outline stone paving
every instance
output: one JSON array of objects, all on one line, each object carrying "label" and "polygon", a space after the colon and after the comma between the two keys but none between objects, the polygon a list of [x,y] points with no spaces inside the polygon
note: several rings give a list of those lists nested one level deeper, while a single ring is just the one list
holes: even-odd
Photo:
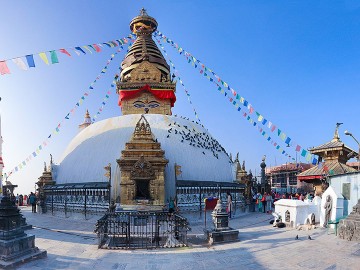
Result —
[{"label": "stone paving", "polygon": [[[225,244],[211,246],[207,245],[203,235],[204,220],[197,214],[183,214],[189,219],[192,229],[188,234],[190,243],[189,247],[170,249],[146,250],[106,250],[97,248],[97,238],[93,231],[95,223],[98,217],[94,216],[87,220],[80,217],[66,217],[38,214],[33,214],[30,207],[22,207],[21,210],[28,223],[33,225],[34,229],[25,231],[29,234],[34,234],[36,238],[35,242],[37,247],[47,250],[48,258],[36,260],[22,265],[16,269],[36,270],[65,269],[101,269],[124,270],[137,269],[158,270],[165,269],[178,270],[239,269],[360,269],[360,243],[346,241],[337,238],[334,234],[330,234],[326,229],[320,228],[309,230],[298,230],[286,228],[275,228],[268,223],[272,218],[270,214],[256,213],[236,213],[235,218],[230,220],[230,226],[239,230],[239,241]],[[295,235],[299,235],[299,240],[295,240]],[[208,216],[208,224],[210,224],[210,214]],[[309,234],[313,240],[308,240]]]}]

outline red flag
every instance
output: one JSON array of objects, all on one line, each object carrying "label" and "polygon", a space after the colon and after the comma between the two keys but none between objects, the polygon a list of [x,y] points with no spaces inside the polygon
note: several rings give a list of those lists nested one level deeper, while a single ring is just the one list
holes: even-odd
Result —
[{"label": "red flag", "polygon": [[296,147],[296,151],[299,152],[301,148],[300,145],[297,145]]},{"label": "red flag", "polygon": [[94,49],[95,47],[96,52],[100,52],[101,50],[101,49],[97,44],[93,44]]},{"label": "red flag", "polygon": [[1,75],[10,74],[10,71],[6,63],[6,61],[0,61],[0,73]]},{"label": "red flag", "polygon": [[60,49],[59,51],[71,57],[70,53],[65,49]]}]

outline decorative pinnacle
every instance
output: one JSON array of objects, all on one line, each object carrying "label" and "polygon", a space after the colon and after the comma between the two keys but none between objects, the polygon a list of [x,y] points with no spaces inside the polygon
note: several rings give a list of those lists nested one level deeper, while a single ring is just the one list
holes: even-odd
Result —
[{"label": "decorative pinnacle", "polygon": [[143,7],[140,11],[140,16],[148,16],[148,15],[145,8]]}]

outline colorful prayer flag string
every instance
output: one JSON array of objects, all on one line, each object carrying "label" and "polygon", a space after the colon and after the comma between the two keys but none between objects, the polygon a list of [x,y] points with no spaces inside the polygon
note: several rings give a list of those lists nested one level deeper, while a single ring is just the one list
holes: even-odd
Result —
[{"label": "colorful prayer flag string", "polygon": [[[20,56],[3,60],[0,61],[0,74],[3,75],[7,74],[11,74],[10,70],[8,66],[8,62],[11,61],[19,68],[22,70],[27,70],[30,68],[35,68],[36,66],[34,56],[37,56],[47,65],[59,63],[58,53],[64,54],[71,58],[73,52],[78,55],[90,53],[91,54],[94,52],[98,53],[101,52],[104,46],[111,47],[111,48],[121,46],[128,43],[129,39],[133,38],[132,34],[127,35],[129,36],[107,42],[99,43],[89,45],[85,45],[67,48],[63,48],[55,50],[51,50],[47,51]],[[26,62],[22,59],[25,58]]]},{"label": "colorful prayer flag string", "polygon": [[189,64],[190,62],[194,68],[199,68],[202,75],[212,82],[216,81],[222,85],[229,94],[234,96],[235,104],[239,103],[243,106],[246,107],[250,115],[253,115],[254,112],[257,117],[257,121],[261,123],[264,126],[269,128],[273,133],[276,129],[278,137],[288,146],[294,147],[295,151],[299,152],[302,148],[302,153],[306,154],[304,157],[310,162],[312,158],[312,163],[315,164],[318,162],[317,158],[312,156],[308,151],[296,143],[288,136],[282,131],[275,126],[272,122],[265,118],[258,112],[255,109],[246,99],[242,97],[226,82],[221,79],[214,71],[207,67],[199,60],[186,51],[176,43],[167,37],[162,33],[160,31],[156,31],[153,35],[158,36],[169,44],[178,51],[179,54],[184,56],[187,60]]},{"label": "colorful prayer flag string", "polygon": [[192,101],[191,101],[189,92],[186,88],[183,82],[179,76],[179,72],[177,71],[175,66],[169,57],[163,45],[159,39],[155,36],[156,39],[159,44],[160,47],[163,51],[171,65],[175,71],[174,73],[176,77],[179,81],[181,85],[182,85],[186,95],[189,102],[192,107],[194,113],[197,120],[201,123],[201,121],[195,108],[193,105]]},{"label": "colorful prayer flag string", "polygon": [[53,137],[53,135],[57,135],[60,131],[65,121],[70,119],[70,115],[73,115],[76,111],[78,107],[82,105],[82,104],[87,98],[91,93],[91,92],[94,88],[95,83],[96,83],[107,70],[109,65],[118,53],[122,51],[123,47],[124,46],[120,46],[120,47],[115,53],[111,54],[111,56],[109,60],[107,60],[105,67],[102,69],[100,73],[96,78],[90,85],[89,88],[83,95],[71,110],[66,115],[55,128],[41,144],[23,161],[16,166],[10,171],[7,173],[8,177],[16,172],[17,172],[22,169],[34,158],[38,156],[45,146],[46,147],[50,142],[50,141]]}]

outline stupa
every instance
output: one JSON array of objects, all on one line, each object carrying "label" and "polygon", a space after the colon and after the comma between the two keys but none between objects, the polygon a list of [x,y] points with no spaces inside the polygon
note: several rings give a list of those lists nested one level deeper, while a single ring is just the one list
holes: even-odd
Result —
[{"label": "stupa", "polygon": [[[137,36],[121,64],[121,73],[117,82],[118,103],[123,115],[92,123],[88,121],[88,111],[85,116],[84,125],[80,125],[81,129],[65,150],[63,157],[58,164],[51,164],[51,179],[47,179],[48,184],[43,187],[48,206],[59,205],[58,209],[62,208],[64,203],[77,205],[84,204],[89,208],[93,204],[105,206],[109,201],[109,189],[111,185],[110,196],[123,207],[143,205],[161,208],[172,198],[184,196],[184,201],[191,192],[197,196],[191,196],[197,206],[207,192],[222,190],[240,193],[242,184],[234,183],[236,176],[236,167],[223,147],[201,124],[184,117],[174,116],[172,110],[176,101],[176,82],[170,72],[170,68],[151,36],[157,28],[157,21],[142,8],[139,15],[130,22],[130,30]],[[105,165],[111,173],[104,176]]]}]

